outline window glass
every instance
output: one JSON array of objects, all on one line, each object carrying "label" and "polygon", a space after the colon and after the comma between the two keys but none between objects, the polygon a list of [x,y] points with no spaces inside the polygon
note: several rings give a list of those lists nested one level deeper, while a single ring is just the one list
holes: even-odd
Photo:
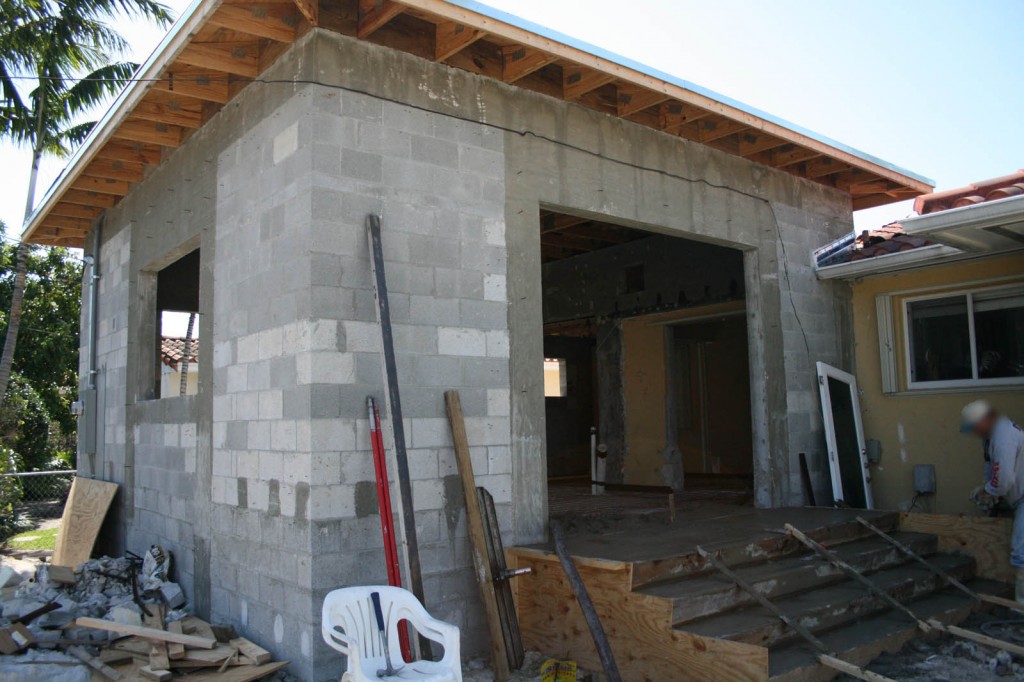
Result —
[{"label": "window glass", "polygon": [[966,294],[950,297],[912,302],[908,304],[908,316],[910,325],[911,347],[912,381],[917,382],[960,380],[973,378],[967,300]]},{"label": "window glass", "polygon": [[1012,289],[993,292],[981,292],[974,294],[973,306],[977,355],[978,379],[1024,377],[1024,289]]}]

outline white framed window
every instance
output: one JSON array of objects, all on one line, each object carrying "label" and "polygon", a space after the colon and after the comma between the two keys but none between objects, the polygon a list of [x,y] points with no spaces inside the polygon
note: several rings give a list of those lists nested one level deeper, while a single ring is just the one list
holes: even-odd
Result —
[{"label": "white framed window", "polygon": [[912,297],[903,300],[903,309],[907,389],[939,389],[990,386],[1024,385],[1024,285],[972,289]]}]

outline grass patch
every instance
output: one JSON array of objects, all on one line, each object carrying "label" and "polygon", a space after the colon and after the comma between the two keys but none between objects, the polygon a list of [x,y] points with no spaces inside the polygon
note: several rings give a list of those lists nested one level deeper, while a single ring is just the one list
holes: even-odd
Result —
[{"label": "grass patch", "polygon": [[48,529],[38,529],[26,531],[10,537],[7,541],[7,545],[13,549],[26,550],[54,550],[58,528],[50,528]]}]

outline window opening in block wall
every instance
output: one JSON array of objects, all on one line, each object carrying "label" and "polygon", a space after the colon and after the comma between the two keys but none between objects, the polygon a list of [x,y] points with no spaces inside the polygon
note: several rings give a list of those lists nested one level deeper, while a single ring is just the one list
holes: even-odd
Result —
[{"label": "window opening in block wall", "polygon": [[158,365],[156,394],[161,398],[196,395],[199,387],[199,342],[201,331],[199,308],[199,274],[200,252],[197,248],[157,273],[157,293]]}]

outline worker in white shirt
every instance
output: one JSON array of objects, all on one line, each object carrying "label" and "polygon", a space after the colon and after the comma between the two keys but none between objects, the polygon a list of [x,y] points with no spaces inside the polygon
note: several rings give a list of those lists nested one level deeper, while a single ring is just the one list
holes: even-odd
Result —
[{"label": "worker in white shirt", "polygon": [[974,434],[983,440],[984,448],[986,482],[972,492],[971,498],[983,509],[993,509],[1001,500],[1014,510],[1014,522],[1011,543],[1010,563],[1016,568],[1016,600],[1024,604],[1024,429],[1007,417],[999,414],[985,400],[976,400],[964,406],[962,412],[961,432]]}]

